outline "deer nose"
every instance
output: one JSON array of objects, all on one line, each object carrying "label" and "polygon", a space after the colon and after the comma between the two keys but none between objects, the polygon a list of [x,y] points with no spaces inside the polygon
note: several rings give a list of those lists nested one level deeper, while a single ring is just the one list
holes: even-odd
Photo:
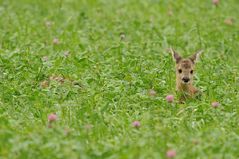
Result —
[{"label": "deer nose", "polygon": [[190,81],[191,80],[187,77],[183,77],[182,80],[186,83]]}]

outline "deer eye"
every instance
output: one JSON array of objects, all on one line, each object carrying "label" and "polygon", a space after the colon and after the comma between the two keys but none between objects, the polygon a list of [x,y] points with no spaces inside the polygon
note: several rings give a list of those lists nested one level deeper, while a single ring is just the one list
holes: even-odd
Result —
[{"label": "deer eye", "polygon": [[179,69],[178,72],[181,73],[182,73],[182,69]]},{"label": "deer eye", "polygon": [[193,74],[193,70],[191,70],[190,73]]}]

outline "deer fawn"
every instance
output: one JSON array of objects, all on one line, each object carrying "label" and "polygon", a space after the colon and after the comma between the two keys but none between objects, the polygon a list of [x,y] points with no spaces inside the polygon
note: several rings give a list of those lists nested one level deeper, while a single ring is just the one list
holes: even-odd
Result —
[{"label": "deer fawn", "polygon": [[171,48],[171,52],[176,63],[176,89],[179,94],[180,92],[180,101],[181,103],[185,101],[188,98],[192,98],[201,92],[198,89],[193,86],[193,80],[195,64],[199,57],[199,56],[202,52],[203,51],[199,51],[195,53],[195,54],[188,58],[183,58],[176,52],[172,49]]}]

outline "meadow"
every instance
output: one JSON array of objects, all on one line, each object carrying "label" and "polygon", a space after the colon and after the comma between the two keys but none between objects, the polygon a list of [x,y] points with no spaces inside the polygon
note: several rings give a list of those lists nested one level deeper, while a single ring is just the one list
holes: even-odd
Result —
[{"label": "meadow", "polygon": [[[183,0],[78,0],[53,0],[49,1],[41,0],[0,0],[0,159],[52,159],[56,158],[85,159],[162,159],[166,158],[187,159],[239,159],[239,22],[239,0],[222,0],[213,4],[211,0]],[[189,100],[184,104],[178,104],[175,89],[175,64],[167,48],[173,48],[186,57],[199,50],[204,51],[196,66],[194,83],[204,93],[200,99]],[[176,96],[174,102],[168,103],[165,98],[169,94]],[[216,108],[211,105],[214,101],[221,103]]]}]

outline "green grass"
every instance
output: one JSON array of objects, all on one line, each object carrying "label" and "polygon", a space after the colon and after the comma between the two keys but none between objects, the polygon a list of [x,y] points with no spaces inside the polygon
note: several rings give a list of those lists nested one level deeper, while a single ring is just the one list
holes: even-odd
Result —
[{"label": "green grass", "polygon": [[[166,158],[166,153],[170,148],[177,151],[176,159],[234,159],[239,158],[239,95],[238,91],[239,87],[239,16],[238,12],[239,4],[238,0],[221,1],[218,7],[212,5],[211,0],[204,1],[200,0],[193,1],[159,0],[101,0],[97,1],[91,0],[55,0],[49,1],[41,0],[0,0],[0,158],[22,159],[31,158],[38,159],[47,158],[118,159],[133,159]],[[169,94],[175,94],[175,84],[174,63],[171,56],[166,50],[172,47],[186,57],[200,49],[205,50],[197,66],[195,85],[203,91],[202,100],[192,100],[180,105],[175,103],[170,104],[165,101],[165,96]],[[52,128],[48,127],[48,116],[51,112],[57,114],[58,120],[52,124]],[[137,119],[142,123],[140,128],[134,128],[131,123]],[[217,101],[221,103],[220,107],[216,109],[211,107],[211,101]],[[158,93],[153,98],[147,94],[150,89],[154,89]],[[233,25],[228,25],[223,22],[228,18],[234,18]],[[53,44],[53,38],[59,39],[59,44]],[[69,51],[69,56],[65,56],[65,51]],[[63,78],[64,82],[59,82],[59,77]],[[172,10],[172,17],[167,13]],[[49,87],[41,82],[49,83]]]}]

